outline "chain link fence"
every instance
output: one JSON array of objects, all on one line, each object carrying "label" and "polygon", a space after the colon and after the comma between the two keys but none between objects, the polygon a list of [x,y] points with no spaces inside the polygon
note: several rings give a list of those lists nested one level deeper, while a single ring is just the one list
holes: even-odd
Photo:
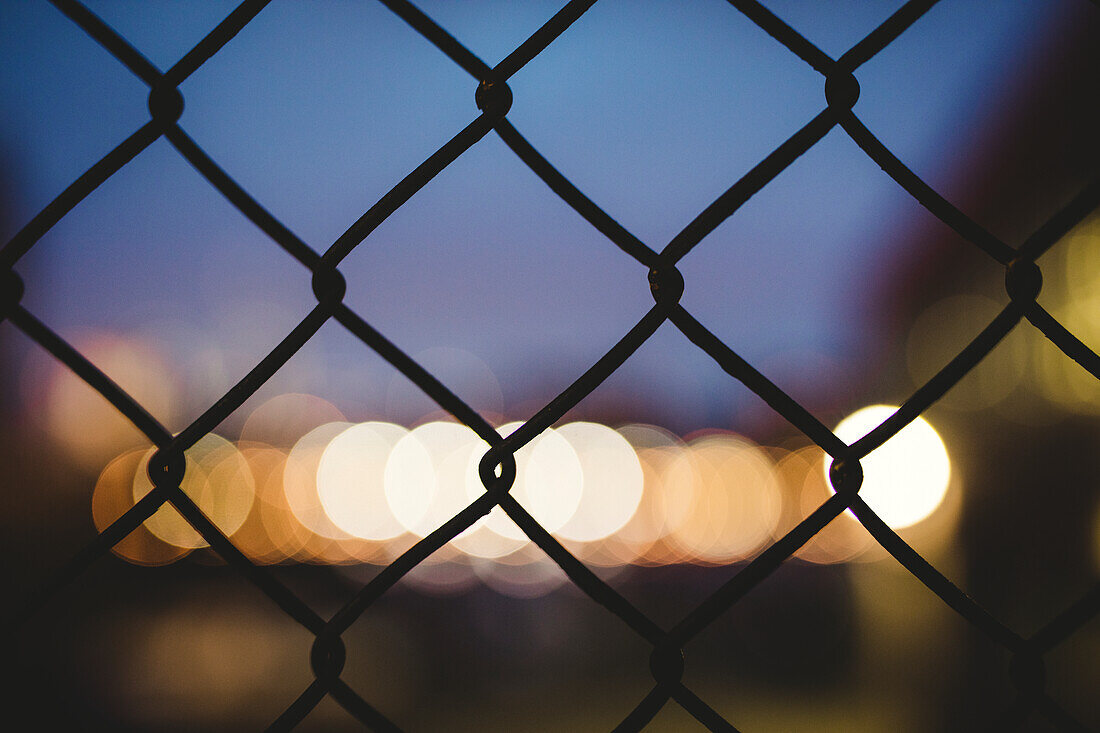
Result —
[{"label": "chain link fence", "polygon": [[[1029,636],[1010,628],[975,602],[894,532],[861,498],[861,459],[911,423],[981,362],[1015,327],[1033,328],[1100,380],[1100,358],[1036,301],[1044,279],[1036,260],[1100,205],[1100,178],[1094,180],[1021,243],[1005,243],[942,197],[896,157],[852,111],[861,91],[855,72],[912,26],[935,2],[911,0],[836,60],[756,1],[734,0],[717,12],[739,12],[822,76],[826,104],[816,116],[735,182],[665,245],[657,250],[638,239],[579,190],[526,140],[506,118],[513,101],[507,81],[568,29],[595,1],[573,0],[492,68],[426,15],[405,0],[381,1],[476,81],[477,117],[397,184],[322,252],[301,240],[205,153],[180,124],[185,102],[177,87],[262,11],[266,0],[246,0],[166,72],[162,71],[77,0],[51,0],[56,7],[148,86],[150,120],[83,174],[20,230],[0,252],[4,283],[1,316],[99,392],[158,448],[148,467],[154,488],[30,596],[7,601],[14,629],[32,619],[56,594],[166,503],[174,507],[229,564],[314,637],[310,659],[314,680],[271,724],[270,730],[292,730],[328,695],[372,731],[396,731],[400,724],[370,702],[372,691],[353,689],[341,676],[346,654],[342,634],[410,571],[498,505],[583,593],[650,645],[652,682],[615,730],[640,730],[672,700],[711,731],[731,731],[737,728],[683,682],[686,645],[778,569],[790,556],[848,508],[881,546],[946,605],[1008,652],[1016,699],[1009,709],[989,712],[992,729],[1005,729],[1039,716],[1061,730],[1085,729],[1044,691],[1044,656],[1067,641],[1100,611],[1100,583]],[[677,266],[708,234],[838,125],[881,168],[928,211],[1003,267],[1007,304],[973,340],[869,434],[849,446],[679,304],[686,285]],[[559,543],[509,494],[516,476],[515,452],[553,425],[613,373],[667,321],[833,459],[828,473],[836,492],[670,628],[658,625]],[[347,284],[338,266],[376,228],[455,159],[494,132],[548,187],[623,253],[646,267],[654,306],[591,367],[507,437],[343,302]],[[330,618],[323,617],[265,567],[254,563],[220,531],[181,488],[185,452],[241,406],[331,319],[383,357],[456,419],[491,445],[478,468],[485,492],[379,572]],[[13,266],[70,210],[156,140],[163,138],[236,208],[309,272],[317,305],[250,372],[182,431],[174,436],[137,401],[21,304],[25,285]]]}]

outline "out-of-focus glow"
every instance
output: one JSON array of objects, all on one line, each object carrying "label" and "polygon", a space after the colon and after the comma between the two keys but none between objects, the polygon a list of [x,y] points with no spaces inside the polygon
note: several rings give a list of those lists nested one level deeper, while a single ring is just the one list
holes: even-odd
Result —
[{"label": "out-of-focus glow", "polygon": [[[572,553],[605,576],[630,565],[721,564],[748,559],[820,506],[831,495],[816,447],[766,449],[743,437],[724,431],[706,431],[687,444],[668,431],[649,425],[629,425],[618,431],[597,423],[579,422],[543,432],[516,453],[517,479],[510,493],[544,529],[556,535]],[[286,452],[269,444],[242,440],[235,445],[213,434],[189,449],[182,488],[254,562],[267,564],[289,561],[365,567],[364,563],[387,564],[484,494],[478,467],[489,445],[466,426],[452,422],[428,422],[410,431],[395,424],[335,422],[312,428]],[[428,593],[460,593],[478,580],[504,594],[529,599],[557,588],[564,576],[498,506],[427,558],[408,581]],[[928,476],[948,479],[949,468],[943,442],[922,419],[864,459],[865,483],[860,493],[891,527],[909,527],[903,536],[928,550],[949,541],[957,516],[958,492],[950,492],[932,521],[919,521],[939,505],[945,494],[928,488]],[[117,555],[137,564],[163,564],[207,543],[167,504],[115,549]],[[144,471],[153,449],[121,455],[102,472],[93,499],[93,517],[101,530],[152,488]],[[820,564],[881,559],[886,555],[848,512],[836,518],[795,553],[802,560]],[[880,405],[857,413],[837,427],[838,436],[851,444],[897,409]],[[507,436],[522,425],[513,421],[498,428]],[[283,404],[317,404],[284,394]],[[899,484],[892,468],[916,485]]]},{"label": "out-of-focus glow", "polygon": [[386,499],[395,518],[407,530],[422,538],[458,513],[470,502],[466,487],[471,479],[468,475],[472,469],[476,478],[477,465],[470,458],[473,452],[487,445],[468,427],[453,422],[429,422],[412,430],[395,443],[385,468],[384,485]]},{"label": "out-of-focus glow", "polygon": [[[1093,217],[1073,229],[1047,256],[1061,260],[1044,266],[1044,285],[1040,301],[1053,316],[1087,346],[1095,350],[1100,347],[1100,267],[1100,217]],[[1036,391],[1063,410],[1088,414],[1100,414],[1100,390],[1094,377],[1039,333],[1028,330],[1030,355],[1034,370]]]},{"label": "out-of-focus glow", "polygon": [[318,467],[325,449],[332,439],[352,425],[345,422],[332,422],[314,428],[300,438],[288,454],[283,473],[283,489],[289,508],[298,521],[314,535],[331,540],[348,540],[352,536],[334,524],[326,513],[318,496],[317,479]]},{"label": "out-of-focus glow", "polygon": [[[95,486],[92,498],[92,517],[97,530],[102,533],[111,524],[134,505],[133,487],[134,479],[147,451],[143,450],[134,450],[125,453],[112,460],[101,472]],[[131,563],[149,566],[155,566],[168,564],[185,556],[192,550],[188,547],[180,547],[163,541],[143,526],[139,526],[111,548],[112,552]]]},{"label": "out-of-focus glow", "polygon": [[282,456],[278,450],[254,444],[245,444],[237,443],[237,447],[248,466],[255,488],[255,499],[248,515],[234,536],[234,543],[244,554],[257,563],[268,564],[278,561],[277,551],[262,522],[262,512],[264,484],[272,464],[281,460]]},{"label": "out-of-focus glow", "polygon": [[[203,495],[199,505],[210,519],[228,536],[234,536],[247,517],[255,501],[255,482],[250,468],[246,460],[234,444],[214,434],[208,434],[194,446],[204,452],[197,457],[198,464],[205,472],[207,481],[203,488]],[[208,447],[205,441],[211,439]]]},{"label": "out-of-focus glow", "polygon": [[[885,443],[860,460],[865,476],[859,494],[887,525],[896,529],[910,526],[928,517],[942,502],[947,491],[950,478],[950,463],[946,447],[935,429],[922,417],[918,417]],[[875,405],[861,409],[842,421],[833,432],[848,445],[863,437],[893,414],[899,408],[886,405]],[[829,460],[824,462],[824,476],[828,473]]]},{"label": "out-of-focus glow", "polygon": [[[509,555],[529,542],[500,507],[496,505],[487,516],[481,518],[453,539],[449,545],[474,558],[485,559],[498,558]],[[489,444],[475,443],[470,445],[468,450],[460,450],[446,460],[440,470],[455,476],[465,476],[466,501],[471,502],[483,492],[478,474],[479,462]],[[502,533],[489,526],[491,520],[499,527],[512,525],[509,534]]]},{"label": "out-of-focus glow", "polygon": [[[950,361],[969,342],[998,315],[1004,306],[995,301],[978,295],[959,295],[950,297],[933,304],[915,322],[910,332],[907,348],[907,361],[910,374],[916,386],[923,385]],[[1003,400],[1020,383],[1027,354],[1026,344],[1019,338],[1006,338],[972,371],[961,380],[957,388],[950,390],[940,402],[957,409],[974,410],[987,408]]]},{"label": "out-of-focus glow", "polygon": [[665,525],[661,536],[665,539],[665,543],[673,552],[678,553],[680,561],[692,559],[691,555],[682,544],[674,539],[674,535],[681,532],[705,499],[703,480],[695,450],[686,445],[679,449],[666,453],[660,472],[660,485],[658,489],[661,493],[658,506]]},{"label": "out-of-focus glow", "polygon": [[617,427],[617,432],[621,435],[638,451],[651,448],[665,448],[684,444],[683,441],[671,432],[658,426],[647,424],[635,423]]},{"label": "out-of-focus glow", "polygon": [[[1095,216],[1081,224],[1062,240],[1057,249],[1064,252],[1064,272],[1066,287],[1066,294],[1072,302],[1085,301],[1095,298],[1100,286],[1100,217]],[[1100,325],[1100,315],[1093,311],[1092,317],[1095,324]]]},{"label": "out-of-focus glow", "polygon": [[[621,554],[624,560],[649,564],[667,564],[695,561],[695,554],[673,537],[691,520],[702,492],[701,476],[691,449],[682,443],[668,447],[643,449],[639,451],[646,482],[644,496],[632,520],[608,540],[613,552],[618,539],[638,550],[638,556],[630,560],[627,554]],[[643,549],[647,539],[649,543],[647,548]]]},{"label": "out-of-focus glow", "polygon": [[626,524],[603,541],[603,552],[621,562],[642,565],[656,565],[671,564],[682,560],[681,554],[662,539],[670,533],[670,524],[676,523],[676,518],[669,519],[666,510],[670,495],[677,490],[679,475],[676,468],[687,461],[681,460],[686,448],[682,440],[666,429],[647,424],[629,424],[618,428],[618,432],[633,446],[643,470],[643,492],[637,511]]},{"label": "out-of-focus glow", "polygon": [[[1100,386],[1090,373],[1042,335],[1035,333],[1031,339],[1031,355],[1038,381],[1037,388],[1042,396],[1063,409],[1077,413],[1095,414],[1100,411]],[[1094,312],[1100,308],[1100,298],[1094,297],[1085,301],[1051,306],[1050,311],[1057,320],[1089,347],[1100,347],[1100,324]]]},{"label": "out-of-focus glow", "polygon": [[[823,452],[817,448],[805,448],[796,451],[783,458],[777,468],[792,493],[792,516],[788,519],[789,529],[821,506],[832,494],[823,474],[819,469]],[[851,513],[843,512],[807,541],[795,554],[799,559],[816,564],[831,564],[849,561],[861,556],[875,542]]]},{"label": "out-of-focus glow", "polygon": [[326,424],[345,422],[346,418],[333,404],[317,396],[300,393],[288,393],[278,395],[264,402],[249,414],[241,430],[240,437],[241,442],[258,442],[281,448],[288,449],[313,429]]},{"label": "out-of-focus glow", "polygon": [[[576,512],[581,500],[584,478],[579,458],[571,443],[552,429],[547,429],[517,451],[514,456],[517,469],[515,484],[509,493],[549,532],[555,532],[571,519]],[[504,537],[520,540],[528,539],[520,529],[499,507],[495,507],[486,519],[486,527]],[[466,486],[471,501],[484,492],[484,488],[475,470],[472,481]],[[508,436],[524,423],[513,422],[501,426],[497,431],[503,436]],[[473,460],[480,462],[486,446]]]},{"label": "out-of-focus glow", "polygon": [[776,476],[782,492],[782,498],[780,518],[773,531],[773,539],[778,539],[784,536],[803,519],[804,513],[800,506],[800,495],[806,472],[811,469],[816,473],[820,461],[821,451],[805,445],[800,445],[774,452]]},{"label": "out-of-focus glow", "polygon": [[353,536],[370,540],[389,540],[406,531],[394,516],[386,500],[384,481],[386,463],[393,448],[409,431],[394,424],[382,422],[367,422],[352,426],[335,436],[324,449],[317,470],[317,490],[322,507],[330,520],[340,529]]},{"label": "out-of-focus glow", "polygon": [[[355,537],[350,537],[343,539],[325,539],[315,535],[304,551],[311,554],[311,561],[321,564],[336,565],[355,565],[378,557],[380,553],[379,543]],[[317,549],[311,549],[318,545]]]},{"label": "out-of-focus glow", "polygon": [[557,432],[571,444],[579,460],[583,475],[583,493],[575,514],[554,533],[569,540],[589,542],[601,539],[617,531],[627,523],[636,511],[642,496],[644,481],[641,465],[635,452],[626,439],[607,426],[589,422],[576,422],[563,425]]},{"label": "out-of-focus glow", "polygon": [[[583,479],[579,460],[571,445],[552,429],[548,429],[515,452],[516,480],[510,494],[549,532],[555,531],[573,516],[580,501],[583,488]],[[494,506],[490,513],[454,539],[452,544],[473,557],[498,558],[512,554],[529,543],[529,539],[516,524],[499,506]],[[477,469],[489,444],[479,441],[472,445],[463,472],[466,482],[466,497],[469,503],[485,492]],[[497,431],[506,436],[522,425],[519,421],[502,425]]]},{"label": "out-of-focus glow", "polygon": [[772,461],[762,449],[743,438],[731,435],[714,435],[699,439],[690,445],[691,455],[698,473],[697,493],[690,505],[674,507],[687,512],[685,518],[671,534],[671,540],[684,551],[687,556],[704,562],[725,563],[749,557],[767,541],[779,520],[781,508],[780,492]]},{"label": "out-of-focus glow", "polygon": [[489,529],[486,525],[486,519],[482,518],[453,539],[450,544],[470,557],[484,559],[498,558],[511,554],[528,543],[528,539],[516,539],[503,536]]},{"label": "out-of-focus glow", "polygon": [[[367,563],[373,565],[388,565],[410,549],[420,538],[404,531],[400,535],[383,541],[364,540],[358,540],[347,547],[358,563]],[[446,549],[453,549],[446,545],[424,562],[431,562]],[[366,577],[363,582],[368,582],[373,575]]]},{"label": "out-of-focus glow", "polygon": [[274,563],[294,558],[306,545],[312,535],[292,514],[283,490],[283,475],[287,455],[280,450],[259,444],[237,443],[248,464],[256,486],[256,501],[246,522],[234,537],[235,544],[258,563]]},{"label": "out-of-focus glow", "polygon": [[668,482],[669,467],[682,452],[682,447],[649,447],[637,449],[637,453],[643,473],[643,492],[637,510],[627,523],[604,541],[605,549],[608,554],[624,563],[655,564],[668,564],[680,558],[660,540],[668,534],[668,525],[664,508],[666,497],[665,487]]},{"label": "out-of-focus glow", "polygon": [[[453,539],[450,544],[469,556],[476,558],[496,558],[510,554],[527,543],[528,539],[513,526],[511,536],[496,532],[488,525],[491,516],[499,526],[506,526],[512,523],[499,507],[494,507],[490,515],[481,518]],[[437,479],[441,488],[449,495],[453,495],[454,487],[460,483],[463,494],[463,506],[471,502],[483,493],[478,471],[481,458],[489,445],[479,439],[470,442],[463,447],[446,456],[440,464],[437,473]]]},{"label": "out-of-focus glow", "polygon": [[[234,534],[247,518],[255,498],[255,485],[248,463],[232,443],[212,432],[204,436],[185,452],[186,471],[181,484],[182,491],[192,499],[202,512],[227,536]],[[166,503],[145,521],[144,526],[155,535],[166,542],[180,547],[195,548],[205,547],[209,544],[182,516],[174,507]],[[148,462],[156,450],[150,448],[142,458],[133,482],[133,496],[136,502],[154,488],[147,474]]]},{"label": "out-of-focus glow", "polygon": [[[47,431],[79,465],[90,470],[98,469],[112,456],[127,448],[149,443],[147,439],[100,394],[61,364],[51,359],[43,377],[33,372],[25,376],[33,392],[41,385],[45,390],[41,413],[45,417]],[[178,392],[166,361],[152,346],[108,334],[98,334],[90,337],[75,339],[72,345],[163,423],[169,420],[178,402]]]},{"label": "out-of-focus glow", "polygon": [[[949,552],[957,533],[959,522],[962,515],[962,492],[957,490],[955,486],[957,479],[953,478],[942,502],[926,519],[908,527],[898,530],[899,536],[930,562],[938,563],[938,558],[944,557],[943,552]],[[876,543],[857,559],[860,561],[884,559],[889,556],[885,549],[880,547]]]}]

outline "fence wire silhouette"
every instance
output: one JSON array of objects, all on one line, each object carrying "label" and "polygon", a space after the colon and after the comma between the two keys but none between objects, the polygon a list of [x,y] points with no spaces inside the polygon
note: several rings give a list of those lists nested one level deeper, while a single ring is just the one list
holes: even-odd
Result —
[{"label": "fence wire silhouette", "polygon": [[[498,505],[577,587],[652,646],[650,668],[654,682],[615,730],[641,730],[672,699],[713,732],[738,730],[683,683],[685,645],[741,599],[830,522],[848,508],[882,547],[951,609],[1011,654],[1009,675],[1017,694],[1009,709],[990,712],[991,727],[1003,730],[1037,714],[1062,730],[1085,728],[1044,692],[1044,655],[1063,643],[1100,611],[1100,583],[1029,636],[1009,628],[970,598],[895,533],[860,497],[861,459],[918,417],[986,357],[1009,332],[1025,321],[1100,380],[1100,358],[1037,303],[1043,276],[1036,259],[1100,205],[1100,178],[1095,179],[1016,247],[1000,240],[936,192],[881,143],[852,110],[861,92],[854,72],[917,22],[936,0],[911,0],[836,60],[754,0],[730,0],[728,12],[739,12],[823,77],[825,105],[817,115],[734,183],[659,250],[640,241],[557,171],[506,118],[513,101],[507,80],[568,29],[596,0],[572,0],[493,68],[406,0],[380,1],[475,80],[478,116],[392,188],[322,253],[297,237],[201,149],[180,124],[185,102],[177,87],[228,42],[266,6],[268,0],[246,0],[165,73],[77,0],[50,1],[149,87],[149,120],[77,179],[0,249],[4,288],[0,314],[100,393],[158,448],[148,467],[154,488],[48,580],[34,596],[14,602],[13,626],[27,622],[60,590],[166,503],[173,505],[223,559],[315,637],[310,655],[314,681],[271,723],[270,730],[290,730],[328,695],[372,731],[397,731],[400,726],[369,702],[370,690],[354,690],[340,677],[346,654],[341,635],[410,570]],[[676,264],[760,189],[837,126],[901,187],[940,220],[1003,267],[1007,305],[974,339],[870,433],[849,446],[679,304],[686,284]],[[831,457],[830,479],[837,492],[745,566],[671,628],[660,627],[564,548],[508,493],[517,474],[513,454],[577,405],[667,321]],[[492,131],[567,204],[628,256],[646,266],[654,305],[603,357],[510,435],[502,438],[487,421],[343,302],[346,284],[338,265],[387,218],[450,163]],[[389,362],[451,415],[491,445],[479,465],[486,492],[385,567],[330,618],[323,618],[266,569],[250,561],[181,489],[185,451],[212,430],[264,384],[331,318]],[[20,304],[25,285],[13,267],[41,237],[86,196],[162,136],[227,200],[309,271],[317,304],[310,313],[240,381],[176,436],[98,368]]]}]

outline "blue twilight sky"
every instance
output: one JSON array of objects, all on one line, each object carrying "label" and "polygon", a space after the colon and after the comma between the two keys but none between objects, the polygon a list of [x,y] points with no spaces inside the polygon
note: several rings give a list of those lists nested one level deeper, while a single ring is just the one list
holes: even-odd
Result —
[{"label": "blue twilight sky", "polygon": [[[491,133],[416,195],[347,257],[348,302],[371,323],[478,405],[522,419],[592,364],[651,307],[645,271],[571,211]],[[566,176],[635,235],[657,250],[746,171],[824,107],[821,77],[724,2],[602,0],[510,81],[516,99],[508,119]],[[388,189],[476,116],[473,80],[378,2],[274,2],[180,87],[187,102],[181,125],[233,178],[315,249],[323,250]],[[313,305],[307,272],[233,209],[161,139],[80,204],[17,266],[29,283],[24,305],[66,337],[104,330],[150,340],[165,352],[188,395],[182,417],[193,416],[256,363]],[[893,256],[923,212],[837,128],[700,244],[680,265],[687,282],[683,304],[733,348],[810,405],[867,361],[868,282]],[[1013,88],[1010,80],[1028,68],[1074,2],[945,0],[857,73],[863,91],[855,112],[912,169],[942,191],[980,154],[993,109]],[[5,241],[69,183],[147,120],[145,86],[46,1],[21,0],[0,4],[0,127]],[[645,410],[676,428],[734,424],[753,400],[668,324],[594,395],[592,405],[623,405],[642,393]],[[352,414],[412,421],[423,408],[382,361],[331,322],[264,391],[301,390],[328,396]],[[233,2],[88,2],[89,7],[164,70],[231,11]],[[547,2],[451,2],[422,2],[419,6],[490,65],[502,58],[558,9]],[[899,7],[899,2],[771,0],[767,6],[835,58]],[[483,364],[498,378],[500,394],[482,384]]]}]

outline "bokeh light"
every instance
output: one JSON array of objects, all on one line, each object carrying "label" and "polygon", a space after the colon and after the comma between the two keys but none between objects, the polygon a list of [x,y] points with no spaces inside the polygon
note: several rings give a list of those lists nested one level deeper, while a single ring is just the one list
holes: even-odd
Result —
[{"label": "bokeh light", "polygon": [[[1046,255],[1043,262],[1044,284],[1039,302],[1067,329],[1094,351],[1100,348],[1100,296],[1096,287],[1100,282],[1100,258],[1096,255],[1100,242],[1100,217],[1094,216],[1077,226]],[[1100,388],[1093,376],[1035,329],[1022,329],[1026,336],[1027,352],[1019,364],[1029,364],[1035,391],[1059,410],[1049,417],[1055,420],[1060,411],[1094,415],[1100,413]]]},{"label": "bokeh light", "polygon": [[[510,493],[546,531],[554,532],[574,515],[584,489],[580,463],[572,446],[552,429],[548,429],[515,452],[516,479]],[[512,555],[529,543],[529,539],[500,506],[494,506],[488,515],[480,519],[453,540],[452,544],[472,556],[480,558],[498,558]],[[485,492],[478,470],[482,458],[489,445],[483,442],[471,445],[464,471],[467,500],[471,502]],[[500,435],[507,436],[521,426],[521,422],[512,422],[497,428]]]},{"label": "bokeh light", "polygon": [[[674,496],[677,488],[677,467],[684,463],[684,447],[675,445],[641,448],[636,451],[643,471],[643,493],[636,511],[628,522],[603,542],[607,553],[621,562],[643,564],[669,564],[679,561],[681,555],[662,540],[669,532],[669,509],[675,509],[676,505],[670,498],[670,494]],[[694,478],[690,478],[688,501],[694,496]],[[688,470],[694,472],[693,466],[688,466]]]},{"label": "bokeh light", "polygon": [[[910,526],[928,517],[942,502],[947,491],[950,478],[950,463],[946,447],[935,429],[922,417],[918,417],[882,445],[861,459],[864,478],[859,494],[887,525],[896,529]],[[834,431],[839,438],[849,445],[860,439],[896,412],[897,406],[873,405],[859,410],[843,420]],[[826,477],[830,461],[826,459],[823,463]]]},{"label": "bokeh light", "polygon": [[[1087,303],[1096,298],[1100,285],[1100,216],[1094,216],[1075,227],[1059,244],[1057,250],[1063,253],[1064,265],[1062,269],[1064,274],[1066,294],[1071,301]],[[1093,311],[1092,318],[1094,325],[1100,326],[1100,315]]]},{"label": "bokeh light", "polygon": [[334,524],[322,506],[317,487],[318,468],[325,450],[332,439],[352,425],[346,422],[330,422],[314,428],[298,439],[288,454],[283,473],[283,489],[289,508],[300,523],[314,535],[331,540],[349,539],[351,535]]},{"label": "bokeh light", "polygon": [[[778,464],[777,471],[790,492],[790,511],[786,524],[789,529],[821,506],[832,494],[830,487],[820,469],[823,451],[815,447],[798,449],[782,458]],[[843,512],[836,517],[795,552],[795,557],[814,564],[831,564],[845,562],[859,558],[875,544],[873,538],[850,512]]]},{"label": "bokeh light", "polygon": [[[669,509],[668,515],[678,520],[669,538],[690,558],[712,563],[722,563],[748,558],[769,539],[780,518],[781,506],[780,490],[771,459],[762,449],[744,438],[730,434],[720,434],[703,437],[689,444],[691,459],[698,477],[694,498]],[[675,515],[684,511],[682,521]]]},{"label": "bokeh light", "polygon": [[684,443],[675,434],[664,428],[655,425],[640,423],[633,423],[618,427],[617,432],[621,435],[638,451],[651,448],[661,448],[681,445]]},{"label": "bokeh light", "polygon": [[[233,535],[247,518],[255,498],[255,485],[249,465],[234,444],[213,433],[208,433],[185,452],[186,471],[180,485],[184,493],[192,499],[205,516],[227,536]],[[144,522],[147,529],[164,541],[180,547],[195,548],[205,547],[209,544],[183,517],[174,506],[166,503]],[[155,452],[151,447],[143,456],[133,481],[133,498],[138,501],[154,488],[147,474],[148,462]]]},{"label": "bokeh light", "polygon": [[256,443],[238,443],[238,447],[248,463],[256,486],[256,500],[246,522],[234,536],[234,541],[242,551],[258,562],[265,563],[281,562],[294,558],[308,543],[312,534],[296,520],[290,509],[283,488],[283,477],[287,455],[282,450]]},{"label": "bokeh light", "polygon": [[372,540],[389,540],[406,531],[393,514],[386,499],[384,484],[386,463],[393,448],[409,431],[394,424],[382,422],[367,422],[351,426],[331,439],[323,451],[317,470],[317,489],[321,504],[328,518],[341,530],[356,537]]},{"label": "bokeh light", "polygon": [[563,425],[557,432],[571,444],[579,460],[583,475],[583,493],[575,514],[554,533],[568,540],[589,542],[601,539],[615,532],[627,523],[636,511],[641,499],[644,481],[641,465],[635,452],[625,438],[609,427],[592,422],[576,422]]},{"label": "bokeh light", "polygon": [[[710,429],[687,442],[658,426],[635,424],[616,430],[598,423],[576,422],[545,431],[516,452],[517,479],[510,493],[533,517],[584,562],[606,574],[630,565],[723,564],[749,559],[824,503],[832,493],[821,465],[825,454],[817,447],[765,448],[738,434]],[[483,494],[478,467],[489,445],[467,427],[454,422],[430,421],[412,430],[390,423],[336,421],[309,429],[288,452],[265,443],[208,436],[188,452],[183,489],[245,553],[257,563],[308,562],[336,565],[387,564]],[[922,418],[863,460],[866,477],[861,494],[892,528],[910,528],[905,536],[929,550],[944,546],[954,530],[958,501],[935,513],[936,522],[922,521],[943,503],[951,473],[942,441]],[[410,583],[432,593],[460,592],[477,579],[507,595],[526,598],[550,592],[561,579],[518,526],[498,505],[430,556]],[[207,544],[171,506],[164,506],[115,553],[137,564],[164,564]],[[151,488],[144,469],[153,449],[124,454],[103,470],[93,501],[97,527],[105,527]],[[817,564],[878,560],[886,554],[848,511],[832,521],[794,554],[801,560]],[[880,405],[860,411],[836,428],[840,438],[851,443],[884,420],[896,408]],[[282,395],[265,413],[286,416],[290,405],[306,408],[303,425],[334,412],[335,407],[304,395]],[[514,421],[497,428],[506,437],[523,424]],[[256,435],[264,422],[253,422],[250,434]]]},{"label": "bokeh light", "polygon": [[[103,532],[135,504],[133,489],[135,477],[147,454],[147,450],[139,449],[126,452],[109,462],[99,475],[92,497],[92,517],[97,531]],[[191,548],[169,544],[152,533],[143,524],[139,526],[111,548],[112,552],[125,560],[134,564],[150,566],[164,565],[178,560],[191,552]]]},{"label": "bokeh light", "polygon": [[[515,483],[510,493],[546,531],[553,533],[569,521],[576,512],[581,500],[584,478],[580,461],[572,445],[554,429],[546,429],[514,454],[517,470]],[[486,520],[486,527],[504,537],[515,539],[527,539],[521,530],[499,507],[495,507]],[[485,491],[479,478],[467,486],[468,496],[472,500]],[[524,423],[510,422],[497,429],[502,436],[508,436]],[[475,459],[480,462],[481,453]]]},{"label": "bokeh light", "polygon": [[468,427],[453,422],[429,422],[412,430],[395,444],[385,467],[384,486],[387,501],[394,516],[405,529],[421,537],[425,536],[463,509],[470,501],[466,487],[471,480],[476,480],[477,464],[471,461],[472,453],[486,444]]}]

